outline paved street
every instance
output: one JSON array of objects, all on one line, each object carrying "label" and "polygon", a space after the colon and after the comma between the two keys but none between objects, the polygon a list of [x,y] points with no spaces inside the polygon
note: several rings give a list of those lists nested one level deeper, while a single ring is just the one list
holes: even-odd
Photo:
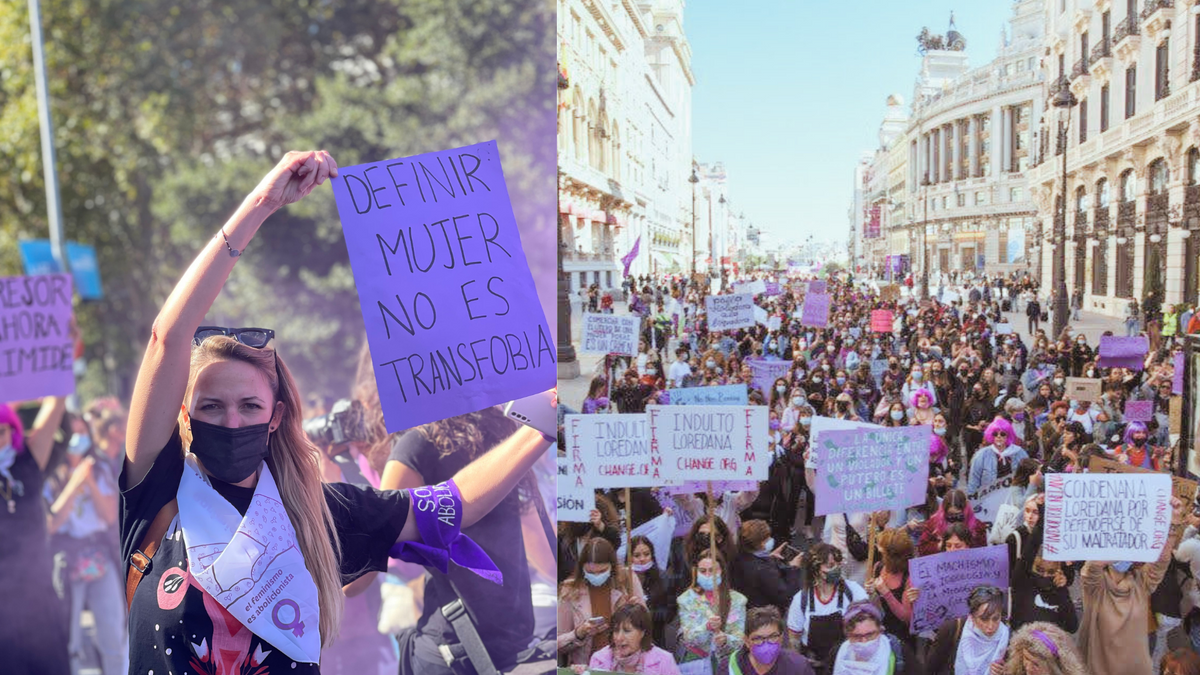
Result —
[{"label": "paved street", "polygon": [[[586,395],[588,384],[594,375],[598,374],[602,368],[603,355],[593,354],[579,354],[581,376],[576,379],[559,381],[559,396],[564,403],[578,411]],[[1094,345],[1098,344],[1100,335],[1105,331],[1110,330],[1119,335],[1124,335],[1124,326],[1120,319],[1104,315],[1086,312],[1081,312],[1081,320],[1069,323],[1077,330],[1081,330],[1087,337],[1089,344]],[[1027,321],[1023,313],[1012,312],[1007,314],[1010,322],[1026,344],[1030,342]],[[578,345],[582,314],[578,302],[572,302],[572,325],[573,343]],[[618,301],[615,305],[617,315],[627,315],[626,304]],[[1049,334],[1050,330],[1049,321],[1041,326]]]}]

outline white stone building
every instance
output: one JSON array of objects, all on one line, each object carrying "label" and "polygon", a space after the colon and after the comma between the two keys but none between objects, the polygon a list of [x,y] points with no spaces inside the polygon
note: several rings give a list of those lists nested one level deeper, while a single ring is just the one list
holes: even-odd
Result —
[{"label": "white stone building", "polygon": [[[1197,302],[1200,213],[1200,150],[1200,42],[1200,7],[1192,0],[1043,0],[1042,12],[1047,28],[1045,42],[1047,81],[1041,97],[1050,102],[1065,82],[1078,104],[1048,112],[1040,129],[1048,151],[1038,156],[1029,177],[1039,212],[1039,236],[1043,253],[1040,271],[1044,292],[1052,289],[1055,245],[1064,244],[1066,293],[1084,290],[1085,309],[1121,317],[1131,297],[1143,301],[1151,289],[1165,290],[1165,303]],[[1061,210],[1063,156],[1054,140],[1066,129],[1066,217]]]},{"label": "white stone building", "polygon": [[692,219],[691,93],[694,83],[689,46],[682,31],[683,0],[558,0],[558,25],[560,84],[558,137],[560,246],[572,294],[583,285],[599,284],[603,288],[621,288],[623,266],[620,261],[640,238],[639,252],[630,269],[632,275],[688,269]]},{"label": "white stone building", "polygon": [[969,70],[963,37],[951,28],[941,48],[927,49],[915,88],[912,114],[908,122],[905,191],[901,218],[893,218],[890,239],[893,254],[912,252],[912,268],[917,275],[926,270],[933,276],[958,271],[1010,272],[1027,269],[1026,234],[1033,224],[1034,206],[1027,188],[1027,172],[1038,141],[1036,122],[1044,110],[1039,59],[1043,45],[1042,0],[1015,1],[1007,35],[1002,35],[998,55],[991,63]]}]

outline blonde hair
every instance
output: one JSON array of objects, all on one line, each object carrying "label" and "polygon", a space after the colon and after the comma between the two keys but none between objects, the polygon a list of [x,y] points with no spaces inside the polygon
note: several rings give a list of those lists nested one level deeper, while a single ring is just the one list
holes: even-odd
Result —
[{"label": "blonde hair", "polygon": [[[276,402],[283,402],[283,412],[279,426],[270,436],[267,462],[279,490],[281,499],[297,536],[297,541],[306,566],[317,586],[320,613],[319,626],[323,646],[328,646],[338,634],[343,608],[343,594],[340,567],[341,552],[332,515],[325,499],[318,448],[312,444],[302,430],[301,403],[297,386],[289,370],[272,348],[254,349],[225,336],[214,336],[206,339],[191,351],[189,380],[184,399],[190,401],[198,373],[209,364],[222,361],[240,361],[253,366],[261,372],[271,388]],[[191,433],[181,414],[180,427],[185,449],[190,447]]]}]

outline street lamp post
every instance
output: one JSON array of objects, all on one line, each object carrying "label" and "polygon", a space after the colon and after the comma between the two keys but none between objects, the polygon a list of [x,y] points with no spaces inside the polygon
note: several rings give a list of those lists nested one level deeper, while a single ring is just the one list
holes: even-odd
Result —
[{"label": "street lamp post", "polygon": [[1070,110],[1079,102],[1070,90],[1065,76],[1060,82],[1059,91],[1054,95],[1053,106],[1063,111],[1063,119],[1060,118],[1058,140],[1063,154],[1062,165],[1061,205],[1054,231],[1055,240],[1054,259],[1054,289],[1052,334],[1058,336],[1066,325],[1069,311],[1065,275],[1065,242],[1068,193],[1067,176],[1067,162],[1069,135]]},{"label": "street lamp post", "polygon": [[696,266],[696,221],[697,217],[696,204],[696,186],[700,180],[694,167],[691,175],[688,179],[692,186],[692,223],[691,232],[692,246],[691,275],[694,280]]},{"label": "street lamp post", "polygon": [[[567,242],[561,227],[561,214],[556,205],[556,220],[559,224],[559,242],[557,260],[557,308],[557,355],[559,379],[573,379],[579,376],[580,368],[572,342],[571,315],[570,299],[568,287],[569,283],[564,266],[564,259]],[[558,177],[558,189],[556,193],[556,202],[560,200],[563,176],[560,170]]]}]

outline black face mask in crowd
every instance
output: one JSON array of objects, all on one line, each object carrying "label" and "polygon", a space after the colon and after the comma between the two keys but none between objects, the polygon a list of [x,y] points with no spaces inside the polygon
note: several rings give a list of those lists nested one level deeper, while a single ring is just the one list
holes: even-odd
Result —
[{"label": "black face mask in crowd", "polygon": [[200,459],[204,467],[214,478],[229,483],[237,483],[249,477],[269,454],[269,439],[270,431],[268,423],[235,428],[223,427],[191,419],[192,440],[190,451]]}]

